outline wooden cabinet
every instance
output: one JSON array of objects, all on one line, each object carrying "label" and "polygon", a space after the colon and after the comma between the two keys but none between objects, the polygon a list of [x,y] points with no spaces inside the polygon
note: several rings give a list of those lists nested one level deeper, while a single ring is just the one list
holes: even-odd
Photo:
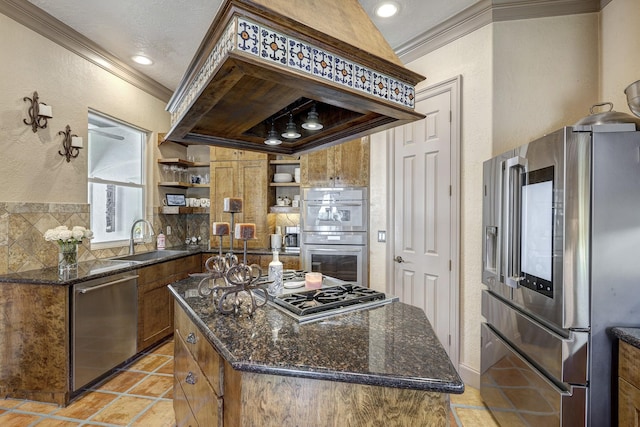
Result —
[{"label": "wooden cabinet", "polygon": [[[227,197],[238,197],[243,199],[243,212],[235,215],[234,222],[256,223],[256,239],[248,241],[248,248],[261,248],[268,247],[268,238],[267,213],[268,199],[267,190],[268,162],[265,155],[263,160],[233,161],[212,161],[210,165],[210,175],[211,179],[210,192],[211,205],[210,210],[210,222],[230,222],[231,214],[223,212],[223,200]],[[211,235],[210,240],[213,245],[217,245],[220,239]],[[225,237],[222,242],[225,248],[229,248],[229,238]],[[242,242],[236,240],[234,247],[238,249],[242,248]]]},{"label": "wooden cabinet", "polygon": [[[175,309],[174,370],[174,409],[176,416],[177,425],[222,426],[223,416],[223,382],[224,378],[223,361],[220,356],[206,340],[199,330],[187,316],[180,306],[176,303]],[[189,420],[195,420],[195,425]]]},{"label": "wooden cabinet", "polygon": [[[265,275],[268,273],[268,265],[273,258],[271,254],[268,255],[264,254],[247,254],[247,262],[249,265],[256,264],[262,268],[262,274]],[[300,256],[296,254],[287,254],[279,253],[279,259],[283,264],[283,268],[296,270],[300,269]],[[208,258],[217,255],[217,253],[203,253],[201,261],[201,271],[206,273],[206,268],[205,264]],[[242,260],[242,254],[238,253],[241,262]]]},{"label": "wooden cabinet", "polygon": [[618,425],[623,426],[635,426],[640,425],[640,363],[637,362],[640,358],[640,349],[637,348],[623,341],[619,341],[618,396]]},{"label": "wooden cabinet", "polygon": [[211,161],[219,161],[234,160],[238,161],[245,160],[267,160],[267,154],[261,152],[245,150],[241,150],[235,149],[212,146],[210,150],[210,156]]},{"label": "wooden cabinet", "polygon": [[139,352],[155,344],[173,333],[173,308],[172,299],[167,285],[178,280],[185,278],[191,273],[200,271],[200,254],[195,255],[145,267],[138,270],[138,327],[137,350]]},{"label": "wooden cabinet", "polygon": [[330,187],[353,186],[368,186],[369,182],[369,137],[364,137],[301,156],[300,160],[301,168],[301,185],[308,187]]}]

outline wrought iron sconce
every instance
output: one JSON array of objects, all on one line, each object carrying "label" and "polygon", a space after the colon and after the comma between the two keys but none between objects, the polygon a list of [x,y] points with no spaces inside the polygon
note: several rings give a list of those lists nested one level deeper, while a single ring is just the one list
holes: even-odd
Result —
[{"label": "wrought iron sconce", "polygon": [[27,125],[31,126],[34,133],[36,133],[38,128],[43,129],[47,127],[47,119],[52,117],[52,107],[40,102],[37,91],[34,91],[33,98],[25,97],[22,99],[31,103],[28,112],[30,118],[30,122],[23,118],[23,122]]},{"label": "wrought iron sconce", "polygon": [[71,158],[76,158],[79,154],[79,149],[83,148],[83,142],[82,138],[71,134],[71,130],[69,125],[67,125],[64,131],[60,131],[57,133],[64,136],[63,142],[64,153],[61,149],[59,152],[60,156],[66,157],[66,161],[70,162]]}]

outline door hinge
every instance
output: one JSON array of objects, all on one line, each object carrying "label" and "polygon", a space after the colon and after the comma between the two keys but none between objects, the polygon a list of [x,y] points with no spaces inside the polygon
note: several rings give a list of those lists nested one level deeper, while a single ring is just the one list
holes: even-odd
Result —
[{"label": "door hinge", "polygon": [[449,333],[448,338],[448,345],[451,346],[451,336]]},{"label": "door hinge", "polygon": [[453,186],[449,185],[449,194],[451,198],[452,195],[452,187]]},{"label": "door hinge", "polygon": [[449,115],[449,121],[451,124],[452,120],[452,110],[450,110]]},{"label": "door hinge", "polygon": [[449,271],[453,270],[452,269],[452,260],[449,260]]}]

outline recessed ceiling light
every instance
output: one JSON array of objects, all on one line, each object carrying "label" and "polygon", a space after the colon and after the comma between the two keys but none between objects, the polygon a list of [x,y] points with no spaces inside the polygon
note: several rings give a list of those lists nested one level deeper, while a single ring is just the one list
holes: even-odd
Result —
[{"label": "recessed ceiling light", "polygon": [[153,61],[149,58],[141,55],[137,55],[132,57],[132,60],[139,64],[144,65],[149,65],[153,64]]},{"label": "recessed ceiling light", "polygon": [[397,13],[399,9],[399,5],[395,2],[391,1],[386,1],[379,4],[375,11],[376,15],[383,18],[387,18],[393,16]]}]

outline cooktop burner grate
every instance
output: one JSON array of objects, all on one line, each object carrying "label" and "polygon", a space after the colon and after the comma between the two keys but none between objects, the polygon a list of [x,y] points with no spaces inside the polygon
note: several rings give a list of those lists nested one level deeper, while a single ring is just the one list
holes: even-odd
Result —
[{"label": "cooktop burner grate", "polygon": [[278,305],[292,312],[299,316],[303,316],[326,311],[373,301],[381,300],[385,300],[385,294],[368,288],[353,284],[346,284],[316,290],[312,290],[287,294],[274,298],[274,302]]}]

